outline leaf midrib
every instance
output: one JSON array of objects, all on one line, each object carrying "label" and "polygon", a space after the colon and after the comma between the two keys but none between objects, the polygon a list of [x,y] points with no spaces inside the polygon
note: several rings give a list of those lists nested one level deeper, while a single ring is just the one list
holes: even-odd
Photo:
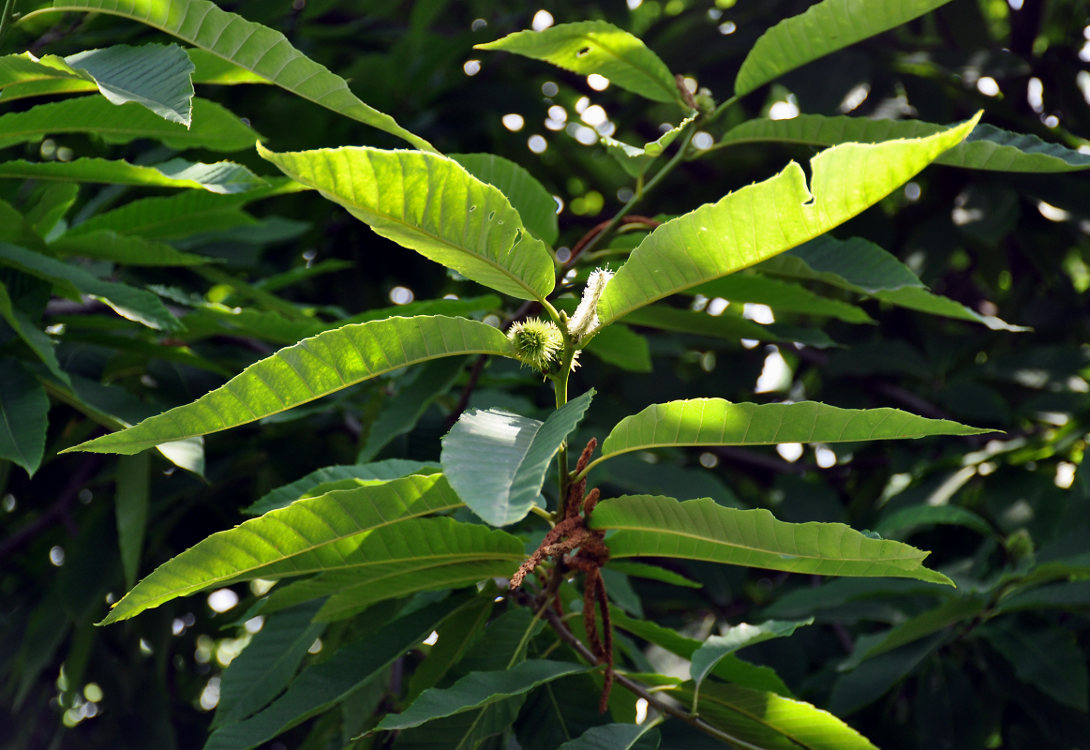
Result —
[{"label": "leaf midrib", "polygon": [[[520,552],[478,552],[474,553],[462,552],[448,552],[383,559],[343,565],[326,566],[310,571],[304,571],[304,574],[316,572],[327,573],[362,571],[370,567],[386,565],[403,565],[415,561],[431,562],[421,568],[407,567],[403,570],[391,571],[365,581],[346,584],[345,591],[382,581],[411,571],[431,569],[462,562],[502,560],[521,561],[525,559],[525,555]],[[417,520],[416,517],[406,520]],[[290,575],[297,575],[294,571]]]},{"label": "leaf midrib", "polygon": [[666,87],[662,83],[652,71],[642,65],[630,60],[626,60],[618,53],[601,41],[588,39],[586,32],[582,32],[574,38],[581,39],[588,43],[592,43],[621,63],[628,64],[653,80],[656,86],[667,93],[673,101],[678,99],[677,92]]},{"label": "leaf midrib", "polygon": [[[422,236],[449,249],[466,254],[483,263],[515,283],[531,295],[534,300],[544,303],[545,297],[520,277],[494,260],[466,246],[458,245],[442,236],[434,234],[415,224],[411,224],[402,217],[384,213],[350,199],[345,195],[345,201],[334,200],[334,202],[351,207],[361,212],[399,226],[408,231]],[[546,244],[527,230],[517,211],[511,206],[519,220],[518,228],[521,232],[524,240],[528,238]],[[462,168],[469,177],[493,188],[503,197],[503,193],[489,183],[477,179],[452,158],[452,162]],[[328,192],[317,187],[312,187],[324,196],[329,197]],[[374,170],[374,164],[369,153],[363,152]],[[294,175],[289,175],[298,180],[302,175],[293,168]],[[332,153],[343,154],[339,149],[333,149]],[[274,157],[282,154],[275,152],[268,152]],[[282,169],[284,168],[274,160],[273,163]],[[325,154],[326,159],[329,159],[330,154]],[[430,201],[431,192],[429,190],[428,199]],[[429,188],[432,183],[429,177]],[[520,243],[516,242],[511,249]]]},{"label": "leaf midrib", "polygon": [[[352,205],[358,210],[365,211],[390,223],[397,224],[409,230],[413,231],[449,248],[466,254],[500,272],[529,293],[533,299],[540,302],[544,302],[544,297],[531,287],[522,279],[494,260],[475,251],[456,244],[439,235],[434,234],[404,220],[374,211],[367,211],[354,203]],[[519,228],[525,236],[530,234],[524,225]],[[317,192],[324,193],[321,189]]]},{"label": "leaf midrib", "polygon": [[[787,555],[793,559],[838,562],[882,563],[903,561],[919,563],[920,559],[911,557],[869,558],[857,558],[844,556],[828,557],[798,553],[779,552],[734,542],[726,542],[712,537],[702,536],[695,533],[675,530],[666,530],[656,527],[643,527],[632,525],[620,525],[607,522],[607,525],[597,527],[612,531],[626,531],[644,533],[659,536],[675,536],[710,543],[730,549],[737,549],[777,556]],[[704,559],[692,557],[681,552],[674,552],[669,556],[690,559]],[[633,556],[645,555],[649,553],[639,553]]]},{"label": "leaf midrib", "polygon": [[[245,425],[292,409],[333,394],[362,382],[392,371],[423,362],[447,356],[455,356],[448,352],[440,353],[406,361],[380,369],[371,371],[363,378],[345,382],[341,387],[299,401],[276,410],[267,412],[257,419],[253,419],[232,425],[227,428],[217,428],[213,432]],[[124,447],[141,446],[145,449],[163,444],[149,439],[134,439],[124,440],[119,438],[110,442],[114,448]],[[175,442],[209,434],[209,430],[175,435],[165,442]],[[497,354],[493,349],[472,349],[457,352],[456,354]],[[188,405],[184,405],[174,408],[184,408],[198,402],[192,402]],[[228,380],[221,388],[225,388],[232,381]],[[164,412],[160,416],[164,416],[170,412]],[[246,373],[245,370],[236,377]],[[118,435],[123,433],[111,433]]]},{"label": "leaf midrib", "polygon": [[[235,579],[253,572],[269,565],[276,564],[357,535],[366,534],[404,521],[413,520],[428,515],[458,508],[464,504],[460,501],[448,505],[430,506],[424,509],[381,522],[372,526],[336,536],[283,556],[278,559],[238,569],[230,574],[205,578],[202,583],[169,589],[164,593],[149,598],[149,601],[164,602],[176,597],[193,593],[221,581]],[[316,568],[312,570],[292,571],[279,576],[272,576],[277,579],[297,575],[304,575],[329,569],[327,568]],[[434,488],[434,482],[425,488],[424,492]],[[119,607],[127,596],[114,605]],[[258,536],[254,531],[246,530],[252,534]],[[141,611],[151,607],[145,605]],[[416,499],[423,496],[423,492]]]},{"label": "leaf midrib", "polygon": [[[755,723],[784,738],[799,745],[800,748],[810,749],[815,747],[806,741],[797,737],[795,733],[787,729],[775,726],[759,715],[750,712],[733,703],[728,703],[723,699],[716,696],[701,695],[702,702],[712,702],[727,710],[749,719]],[[770,700],[782,699],[789,700],[781,696],[773,696]],[[821,711],[814,705],[814,711]]]}]

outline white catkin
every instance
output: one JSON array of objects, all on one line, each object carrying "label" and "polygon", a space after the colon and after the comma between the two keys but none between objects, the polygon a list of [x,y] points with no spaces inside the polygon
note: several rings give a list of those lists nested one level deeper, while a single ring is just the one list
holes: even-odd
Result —
[{"label": "white catkin", "polygon": [[614,274],[611,270],[597,269],[590,274],[579,305],[568,323],[568,332],[575,341],[579,341],[597,330],[600,324],[597,312],[598,301],[608,282]]}]

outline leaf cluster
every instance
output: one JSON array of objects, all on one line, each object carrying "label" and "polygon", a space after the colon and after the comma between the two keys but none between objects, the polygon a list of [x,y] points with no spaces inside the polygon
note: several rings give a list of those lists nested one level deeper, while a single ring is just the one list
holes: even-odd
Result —
[{"label": "leaf cluster", "polygon": [[1071,2],[1043,12],[987,2],[826,0],[772,7],[643,2],[626,11],[582,5],[534,15],[485,3],[315,3],[292,11],[252,2],[227,10],[209,0],[6,3],[0,19],[0,580],[10,607],[0,618],[4,746],[255,748],[274,741],[307,748],[890,747],[1078,746],[1090,732],[1086,660],[1089,486],[1081,464],[1090,422],[1084,299],[1090,276],[1084,200],[1090,109],[1077,87]]}]

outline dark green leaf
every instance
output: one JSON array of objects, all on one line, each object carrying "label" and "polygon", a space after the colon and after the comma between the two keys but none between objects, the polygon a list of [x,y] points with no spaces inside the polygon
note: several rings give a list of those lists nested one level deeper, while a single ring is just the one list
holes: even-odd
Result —
[{"label": "dark green leaf", "polygon": [[30,162],[21,160],[0,162],[0,177],[45,180],[58,180],[66,182],[95,182],[153,187],[194,188],[220,194],[244,192],[266,184],[263,180],[241,165],[225,161],[206,164],[177,159],[151,166],[134,165],[124,161],[88,157],[66,162]]},{"label": "dark green leaf", "polygon": [[110,143],[126,143],[139,138],[155,139],[175,149],[202,148],[218,151],[237,151],[252,147],[260,135],[219,104],[197,98],[193,102],[193,125],[189,127],[164,120],[136,103],[115,105],[96,95],[38,105],[27,111],[0,115],[0,147],[39,140],[61,133],[84,133],[99,137]]},{"label": "dark green leaf", "polygon": [[[944,126],[918,121],[804,114],[788,120],[750,120],[728,131],[719,141],[721,145],[760,142],[785,142],[825,146],[847,141],[874,143],[897,138],[912,138],[930,135],[940,131]],[[986,124],[980,124],[965,140],[937,158],[934,163],[981,170],[1042,173],[1075,171],[1090,168],[1090,155],[1042,140],[1035,135],[1014,133]]]},{"label": "dark green leaf", "polygon": [[1071,611],[1083,610],[1090,606],[1090,581],[1082,580],[1050,584],[1027,590],[1017,591],[1000,600],[995,612],[1009,612],[1027,610],[1037,610],[1049,608]]},{"label": "dark green leaf", "polygon": [[779,22],[759,38],[743,62],[735,80],[735,96],[741,96],[793,69],[862,40],[902,24],[945,4],[950,0],[824,0],[810,7],[806,12]]},{"label": "dark green leaf", "polygon": [[426,658],[414,672],[410,681],[405,701],[411,702],[425,689],[435,686],[461,659],[470,647],[477,643],[482,636],[488,619],[494,608],[493,597],[483,592],[468,604],[454,613],[437,629],[438,641],[431,646]]},{"label": "dark green leaf", "polygon": [[390,714],[377,725],[376,730],[403,729],[418,726],[428,721],[452,715],[491,704],[506,698],[522,694],[540,685],[567,675],[585,672],[590,668],[578,664],[541,660],[527,660],[507,670],[491,672],[473,672],[460,679],[449,688],[425,690],[406,710],[399,714]]},{"label": "dark green leaf", "polygon": [[597,334],[586,348],[589,353],[612,365],[631,372],[651,372],[652,368],[649,345],[646,338],[634,332],[627,326],[616,324],[604,329]]},{"label": "dark green leaf", "polygon": [[325,624],[311,622],[321,602],[316,602],[267,616],[262,627],[238,657],[224,670],[220,685],[219,700],[212,725],[218,727],[239,721],[253,714],[267,704],[288,686],[298,667],[315,641],[325,630]]},{"label": "dark green leaf", "polygon": [[1011,325],[993,316],[984,316],[948,298],[931,293],[911,271],[893,256],[873,243],[859,238],[840,240],[826,236],[761,264],[760,270],[767,273],[819,281],[903,307],[927,313],[980,323],[997,330],[1024,331],[1029,329]]},{"label": "dark green leaf", "polygon": [[407,378],[403,376],[401,386],[396,394],[385,400],[381,409],[370,425],[366,441],[357,456],[357,462],[366,463],[372,460],[395,438],[412,430],[435,399],[448,391],[463,369],[465,360],[460,363],[442,360],[425,363]]},{"label": "dark green leaf", "polygon": [[559,746],[558,750],[630,750],[653,728],[650,723],[642,725],[614,723],[590,728],[578,737]]},{"label": "dark green leaf", "polygon": [[879,699],[894,685],[910,673],[945,641],[946,636],[940,633],[863,662],[860,666],[839,678],[834,685],[829,702],[829,709],[839,716],[848,715]]},{"label": "dark green leaf", "polygon": [[11,244],[0,242],[0,264],[6,264],[59,286],[63,290],[78,290],[75,295],[78,300],[80,291],[99,299],[123,317],[140,323],[150,328],[171,332],[183,331],[184,327],[155,294],[123,284],[101,280],[83,269]]},{"label": "dark green leaf", "polygon": [[1054,627],[1029,630],[1012,622],[996,620],[981,628],[979,634],[1009,662],[1020,680],[1039,689],[1057,701],[1085,713],[1088,709],[1088,678],[1087,655],[1069,631]]},{"label": "dark green leaf", "polygon": [[722,636],[710,635],[691,657],[690,675],[697,687],[701,685],[717,663],[727,656],[743,648],[773,639],[790,636],[799,628],[813,623],[813,618],[801,621],[781,621],[771,620],[755,625],[743,623],[729,627]]},{"label": "dark green leaf", "polygon": [[992,536],[994,532],[986,520],[976,513],[960,506],[950,505],[919,505],[903,509],[885,517],[876,525],[875,530],[886,537],[895,534],[903,538],[919,528],[937,525],[956,525],[966,527],[986,537]]},{"label": "dark green leaf", "polygon": [[126,586],[131,589],[136,582],[143,548],[149,503],[150,457],[147,453],[136,456],[123,456],[118,459],[116,502],[117,529]]},{"label": "dark green leaf", "polygon": [[399,478],[412,474],[427,474],[439,472],[439,466],[428,463],[395,459],[359,465],[344,465],[325,467],[318,469],[291,483],[270,491],[257,501],[242,511],[249,515],[262,515],[270,511],[285,507],[321,485],[347,479],[372,480],[386,481]]},{"label": "dark green leaf", "polygon": [[629,561],[616,561],[609,563],[609,568],[629,576],[654,580],[689,588],[700,588],[704,585],[691,580],[673,571],[654,565]]},{"label": "dark green leaf", "polygon": [[[615,626],[620,628],[685,659],[691,659],[693,654],[702,646],[702,641],[682,635],[671,629],[660,626],[650,621],[630,618],[618,609],[611,607],[611,618]],[[718,661],[712,668],[712,674],[726,681],[756,690],[772,692],[787,697],[792,697],[791,692],[774,670],[768,667],[753,665],[731,654]]]},{"label": "dark green leaf", "polygon": [[971,621],[983,611],[986,603],[979,597],[952,597],[938,606],[914,616],[896,625],[888,631],[864,635],[857,640],[851,657],[841,665],[841,671],[853,669],[864,661],[963,622]]},{"label": "dark green leaf", "polygon": [[258,222],[240,209],[256,192],[231,195],[218,195],[203,191],[186,191],[168,197],[139,199],[118,208],[101,213],[70,229],[64,236],[68,238],[80,237],[105,230],[112,231],[123,235],[138,236],[148,240],[177,240],[195,235],[242,227],[252,229]]},{"label": "dark green leaf", "polygon": [[9,460],[20,466],[31,476],[37,471],[43,457],[48,422],[49,400],[43,388],[34,377],[29,374],[17,360],[10,358],[0,358],[0,459]]},{"label": "dark green leaf", "polygon": [[415,611],[387,625],[376,633],[370,633],[342,647],[328,660],[306,669],[294,680],[284,694],[261,712],[240,722],[222,727],[213,732],[203,750],[248,750],[264,743],[308,718],[343,700],[389,665],[406,651],[418,645],[452,609],[449,599]]},{"label": "dark green leaf", "polygon": [[591,526],[613,532],[606,537],[611,558],[646,556],[683,558],[793,572],[846,576],[910,578],[953,585],[947,576],[921,566],[928,553],[898,542],[871,538],[842,524],[813,522],[794,524],[778,521],[767,509],[741,510],[723,507],[706,498],[682,502],[666,497],[637,495],[603,500],[595,510]]},{"label": "dark green leaf", "polygon": [[179,251],[165,243],[148,240],[138,236],[120,234],[112,230],[104,229],[78,234],[64,234],[49,245],[51,251],[63,256],[71,255],[112,261],[127,266],[162,266],[166,267],[200,265],[213,262],[212,258]]},{"label": "dark green leaf", "polygon": [[0,282],[0,315],[16,333],[47,367],[49,371],[63,383],[69,384],[69,375],[62,370],[54,350],[54,342],[47,334],[26,317],[22,311],[15,307],[5,285]]}]

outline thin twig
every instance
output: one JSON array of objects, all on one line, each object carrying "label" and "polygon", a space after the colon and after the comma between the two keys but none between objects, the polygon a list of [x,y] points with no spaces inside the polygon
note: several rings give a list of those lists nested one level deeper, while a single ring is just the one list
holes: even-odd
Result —
[{"label": "thin twig", "polygon": [[[572,266],[596,237],[611,228],[611,223],[615,220],[611,219],[599,223],[590,229],[572,248],[570,257],[562,266],[561,275]],[[663,223],[653,218],[640,215],[628,215],[616,222],[617,226],[635,224],[643,225],[653,228]]]},{"label": "thin twig", "polygon": [[688,126],[673,157],[639,190],[632,197],[605,225],[602,230],[594,234],[580,250],[581,254],[588,252],[596,246],[603,238],[608,236],[629,214],[636,204],[641,200],[671,172],[683,159],[688,149],[696,123],[696,121]]},{"label": "thin twig", "polygon": [[[641,684],[619,673],[614,676],[615,682],[644,700],[652,707],[661,712],[677,718],[698,730],[723,741],[731,743],[741,748],[752,748],[752,750],[762,750],[759,746],[753,745],[729,734],[678,707],[662,701]],[[558,615],[550,608],[546,608],[543,613],[550,625],[561,639],[567,643],[584,660],[591,664],[596,664],[598,659],[572,632]]]}]

